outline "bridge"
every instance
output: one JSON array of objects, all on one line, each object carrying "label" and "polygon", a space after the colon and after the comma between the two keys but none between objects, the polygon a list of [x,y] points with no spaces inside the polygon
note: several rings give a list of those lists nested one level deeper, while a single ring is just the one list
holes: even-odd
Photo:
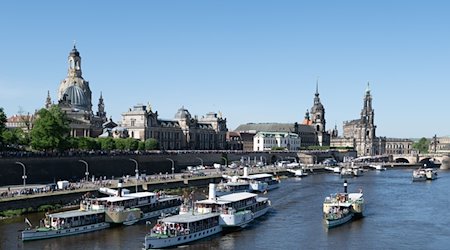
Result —
[{"label": "bridge", "polygon": [[393,162],[400,163],[423,164],[431,163],[438,164],[447,164],[450,162],[450,158],[449,155],[445,154],[435,153],[431,153],[429,154],[408,154],[406,155],[402,154],[398,154],[392,155],[392,159],[389,159]]}]

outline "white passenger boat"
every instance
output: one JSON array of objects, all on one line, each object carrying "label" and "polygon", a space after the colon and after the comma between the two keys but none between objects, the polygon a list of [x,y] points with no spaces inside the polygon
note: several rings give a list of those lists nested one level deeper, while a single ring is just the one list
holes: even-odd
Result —
[{"label": "white passenger boat", "polygon": [[216,188],[216,195],[219,196],[240,192],[250,192],[250,185],[248,182],[244,181],[234,180],[230,180],[232,181],[223,182],[218,184]]},{"label": "white passenger boat", "polygon": [[255,192],[263,192],[272,190],[279,187],[279,180],[275,178],[272,174],[262,173],[264,174],[256,174],[245,176],[240,177],[240,179],[245,180],[247,180],[250,185],[250,189]]},{"label": "white passenger boat", "polygon": [[145,192],[130,193],[123,189],[120,182],[118,190],[108,189],[99,190],[105,193],[112,194],[114,196],[82,200],[79,209],[55,213],[47,213],[45,218],[41,221],[40,225],[35,228],[30,227],[21,232],[21,237],[23,241],[35,240],[79,234],[104,229],[109,227],[113,224],[119,224],[130,225],[142,220],[157,217],[163,214],[174,213],[178,211],[182,201],[181,196],[169,195],[161,195],[157,193]]},{"label": "white passenger boat", "polygon": [[50,214],[46,214],[46,218],[44,220],[42,225],[34,229],[31,229],[31,222],[30,227],[23,231],[22,232],[21,237],[23,241],[44,239],[65,236],[84,233],[100,230],[110,227],[110,223],[105,221],[105,211],[95,211],[73,210],[64,212]]},{"label": "white passenger boat", "polygon": [[412,181],[425,181],[427,179],[426,174],[424,169],[420,168],[419,169],[413,170]]},{"label": "white passenger boat", "polygon": [[215,196],[215,184],[210,184],[209,191],[209,197],[207,200],[195,201],[193,210],[181,210],[180,214],[160,219],[153,228],[150,233],[145,236],[144,248],[149,249],[170,247],[183,244],[211,236],[221,232],[225,228],[244,227],[255,219],[265,214],[270,207],[270,201],[266,198],[262,198],[255,194],[245,192],[230,194],[218,197]]},{"label": "white passenger boat", "polygon": [[387,168],[382,166],[384,165],[378,164],[371,164],[367,167],[373,168],[375,170],[381,171],[385,171],[386,169]]},{"label": "white passenger boat", "polygon": [[288,169],[286,170],[292,173],[294,173],[294,176],[297,177],[304,177],[308,176],[308,172],[307,174],[306,171],[303,169]]},{"label": "white passenger boat", "polygon": [[323,213],[324,217],[325,225],[329,228],[335,227],[343,224],[349,221],[353,218],[363,217],[364,205],[364,200],[362,190],[358,193],[347,193],[347,180],[344,183],[344,193],[340,193],[332,195],[325,198],[323,205]]},{"label": "white passenger boat", "polygon": [[437,175],[437,170],[436,170],[433,168],[426,168],[425,171],[426,179],[428,180],[432,180],[436,179],[438,174]]}]

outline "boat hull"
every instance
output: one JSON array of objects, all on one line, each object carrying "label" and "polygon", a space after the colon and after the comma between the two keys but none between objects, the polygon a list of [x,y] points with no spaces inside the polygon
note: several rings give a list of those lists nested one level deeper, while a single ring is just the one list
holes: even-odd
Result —
[{"label": "boat hull", "polygon": [[160,237],[160,238],[148,236],[145,237],[144,246],[145,249],[152,249],[165,248],[184,244],[205,238],[222,232],[222,227],[218,225],[204,230],[186,235],[182,235],[174,237]]},{"label": "boat hull", "polygon": [[328,228],[331,228],[339,226],[348,222],[351,220],[352,220],[353,216],[354,216],[353,213],[350,213],[338,219],[325,219],[325,223]]},{"label": "boat hull", "polygon": [[41,229],[23,230],[21,236],[23,241],[27,241],[45,239],[73,235],[91,232],[100,230],[105,229],[110,227],[110,223],[104,222],[100,223],[82,226],[64,229],[57,229],[59,230],[54,229],[40,230]]}]

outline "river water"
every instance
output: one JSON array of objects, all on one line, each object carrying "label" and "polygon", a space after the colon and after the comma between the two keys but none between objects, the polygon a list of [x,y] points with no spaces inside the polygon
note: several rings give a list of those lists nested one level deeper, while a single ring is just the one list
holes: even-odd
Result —
[{"label": "river water", "polygon": [[[329,230],[324,227],[322,219],[322,203],[326,195],[343,190],[343,180],[340,176],[332,174],[315,174],[301,179],[295,178],[283,179],[279,188],[268,193],[267,196],[271,199],[273,208],[265,217],[261,218],[242,230],[226,233],[178,247],[185,250],[196,249],[352,249],[450,249],[450,172],[440,171],[438,180],[423,182],[411,182],[412,169],[391,169],[382,172],[370,171],[358,178],[347,178],[350,192],[356,192],[362,187],[366,203],[365,218]],[[19,230],[24,228],[24,217],[0,222],[0,243],[1,249],[126,249],[141,249],[145,233],[151,228],[143,224],[125,227],[117,227],[96,232],[73,236],[29,242],[18,241]],[[27,217],[34,223],[38,222],[42,214],[34,214]]]}]

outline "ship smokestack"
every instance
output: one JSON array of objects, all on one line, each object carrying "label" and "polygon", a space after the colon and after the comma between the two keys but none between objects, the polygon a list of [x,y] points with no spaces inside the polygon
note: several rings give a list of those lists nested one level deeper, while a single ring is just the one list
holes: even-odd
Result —
[{"label": "ship smokestack", "polygon": [[121,197],[122,195],[123,180],[121,179],[119,179],[118,184],[118,196]]},{"label": "ship smokestack", "polygon": [[244,177],[248,177],[248,167],[244,167],[244,171],[243,175]]},{"label": "ship smokestack", "polygon": [[209,194],[208,199],[211,200],[216,200],[216,184],[212,183],[211,183],[209,185]]},{"label": "ship smokestack", "polygon": [[348,184],[346,179],[344,182],[344,193],[347,193],[347,186]]}]

